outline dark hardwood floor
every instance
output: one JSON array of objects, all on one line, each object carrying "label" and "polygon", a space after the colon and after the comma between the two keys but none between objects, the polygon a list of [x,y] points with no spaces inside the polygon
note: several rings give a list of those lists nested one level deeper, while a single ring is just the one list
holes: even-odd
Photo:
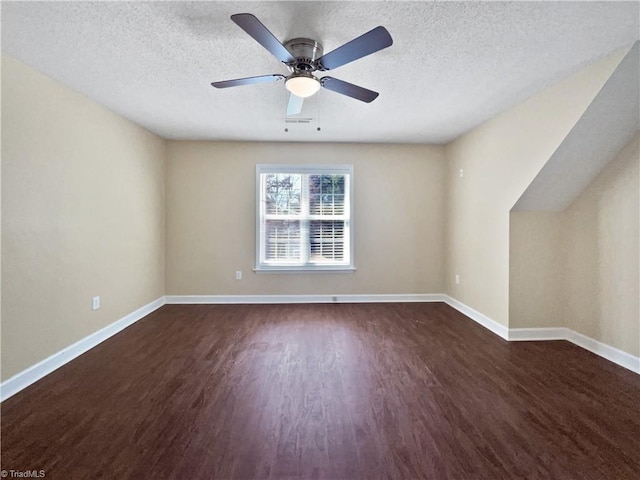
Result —
[{"label": "dark hardwood floor", "polygon": [[505,342],[445,304],[397,304],[261,305],[167,305],[1,404],[2,470],[44,470],[48,479],[167,479],[388,479],[640,479],[640,377],[567,342]]}]

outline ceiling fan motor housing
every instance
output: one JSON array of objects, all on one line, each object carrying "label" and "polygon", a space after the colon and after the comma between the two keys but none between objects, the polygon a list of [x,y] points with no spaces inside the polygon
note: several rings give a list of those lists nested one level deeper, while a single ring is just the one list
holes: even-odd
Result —
[{"label": "ceiling fan motor housing", "polygon": [[321,57],[323,53],[323,49],[321,44],[312,39],[306,38],[294,38],[284,43],[285,48],[295,57],[295,61],[287,64],[288,67],[295,73],[310,73],[318,69],[314,61],[318,58]]}]

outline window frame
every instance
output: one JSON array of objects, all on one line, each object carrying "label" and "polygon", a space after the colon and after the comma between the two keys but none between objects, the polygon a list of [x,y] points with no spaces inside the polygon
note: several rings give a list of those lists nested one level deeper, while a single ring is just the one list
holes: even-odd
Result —
[{"label": "window frame", "polygon": [[[353,165],[342,164],[338,165],[329,164],[325,165],[273,164],[272,164],[256,164],[255,208],[255,261],[254,272],[259,273],[291,273],[302,272],[306,273],[321,272],[355,272],[354,251],[354,224],[353,220],[354,174]],[[261,174],[291,174],[314,175],[345,175],[345,210],[346,214],[345,225],[346,237],[344,247],[348,252],[348,262],[337,265],[321,263],[287,264],[275,265],[262,262],[264,245],[262,227],[263,221],[263,211]]]}]

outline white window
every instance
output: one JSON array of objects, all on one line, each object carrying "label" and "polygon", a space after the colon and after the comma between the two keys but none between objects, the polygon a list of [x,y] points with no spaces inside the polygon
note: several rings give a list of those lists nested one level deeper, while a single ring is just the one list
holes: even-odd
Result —
[{"label": "white window", "polygon": [[353,167],[349,165],[307,166],[283,165],[257,165],[256,262],[256,270],[353,270],[353,241],[351,216],[352,206],[352,187]]}]

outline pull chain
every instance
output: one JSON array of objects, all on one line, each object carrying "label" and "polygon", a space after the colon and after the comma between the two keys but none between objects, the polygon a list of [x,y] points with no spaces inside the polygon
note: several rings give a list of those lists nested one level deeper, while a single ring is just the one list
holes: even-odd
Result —
[{"label": "pull chain", "polygon": [[317,96],[316,104],[317,108],[317,131],[319,132],[321,131],[320,122],[320,91],[318,91]]},{"label": "pull chain", "polygon": [[287,114],[285,110],[285,114],[283,119],[284,127],[284,132],[287,133],[289,131],[287,125]]}]

